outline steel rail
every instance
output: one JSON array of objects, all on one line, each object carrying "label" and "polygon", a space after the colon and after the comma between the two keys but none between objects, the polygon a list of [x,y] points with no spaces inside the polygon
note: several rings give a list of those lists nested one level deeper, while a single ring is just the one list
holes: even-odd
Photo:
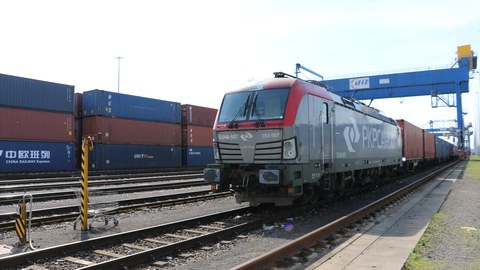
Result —
[{"label": "steel rail", "polygon": [[[148,169],[125,170],[127,169],[119,170],[90,170],[88,174],[92,177],[112,177],[121,176],[144,175],[146,176],[158,174],[165,175],[174,174],[191,173],[196,171],[199,172],[204,169],[201,167],[180,167],[176,168]],[[75,177],[80,178],[80,173],[79,169],[74,171],[68,171],[42,172],[20,173],[15,172],[13,173],[0,173],[0,178],[6,181],[25,180],[32,179],[49,178],[53,179],[58,178],[73,178]]]},{"label": "steel rail", "polygon": [[[83,250],[97,249],[104,246],[118,244],[130,240],[140,239],[148,236],[167,232],[182,227],[194,226],[200,223],[206,223],[215,220],[224,219],[230,216],[242,215],[253,212],[258,212],[262,209],[247,207],[221,212],[183,220],[136,230],[80,241],[42,249],[38,249],[33,251],[11,255],[6,257],[0,258],[0,265],[3,267],[10,267],[24,265],[27,263],[35,263],[36,261]],[[173,250],[178,251],[178,246],[174,245],[166,245]]]},{"label": "steel rail", "polygon": [[29,267],[27,264],[58,256],[64,256],[79,251],[97,250],[103,248],[109,248],[109,246],[117,246],[129,241],[133,241],[137,242],[142,239],[150,238],[179,230],[179,228],[187,228],[196,227],[202,224],[206,224],[227,219],[245,215],[248,220],[242,221],[238,224],[233,225],[214,232],[206,232],[198,236],[187,237],[188,239],[166,244],[143,251],[134,253],[130,255],[126,254],[119,258],[113,258],[107,261],[98,263],[90,262],[95,264],[78,269],[125,269],[128,267],[152,261],[160,257],[168,255],[175,255],[182,251],[193,248],[199,247],[207,243],[217,242],[220,240],[233,238],[237,235],[250,230],[256,229],[266,223],[270,223],[299,212],[298,208],[291,208],[282,210],[276,209],[273,213],[262,207],[244,207],[239,209],[226,211],[218,213],[152,227],[77,242],[9,256],[0,259],[0,265],[7,267],[14,266],[18,267],[22,265]]},{"label": "steel rail", "polygon": [[[211,195],[209,190],[184,193],[161,196],[155,196],[117,201],[105,202],[106,203],[118,203],[119,207],[107,213],[111,214],[115,214],[132,210],[148,208],[161,207],[172,205],[184,204],[193,202],[209,200],[231,196],[231,192],[212,193]],[[34,226],[59,222],[74,220],[79,216],[79,205],[70,205],[61,207],[49,208],[34,210],[32,214],[33,218],[30,225]],[[0,231],[4,230],[13,229],[15,225],[15,220],[18,215],[16,212],[6,213],[0,214]]]},{"label": "steel rail", "polygon": [[[104,179],[100,180],[95,180],[89,181],[89,186],[100,186],[120,184],[127,184],[142,183],[162,181],[171,181],[176,180],[189,179],[202,178],[204,174],[189,174],[185,175],[165,176],[140,177],[132,176],[128,178],[117,179],[107,180]],[[79,181],[72,183],[69,180],[66,184],[64,180],[60,185],[58,182],[48,182],[48,180],[44,180],[44,182],[36,183],[31,183],[19,185],[9,185],[0,186],[0,193],[13,192],[21,190],[25,191],[28,190],[38,190],[52,188],[69,188],[80,187],[81,185]],[[5,184],[0,181],[1,185]]]},{"label": "steel rail", "polygon": [[[156,184],[146,185],[139,185],[118,187],[102,188],[96,188],[91,190],[91,192],[112,193],[110,192],[125,193],[131,193],[141,191],[147,191],[163,189],[171,189],[188,187],[197,186],[204,186],[209,184],[203,180],[184,181],[184,182]],[[34,201],[44,201],[52,199],[58,200],[59,199],[70,199],[76,197],[76,191],[60,191],[58,192],[36,193],[32,194]],[[11,204],[15,204],[23,198],[23,193],[21,194],[16,194],[0,196],[0,205]]]},{"label": "steel rail", "polygon": [[363,207],[352,213],[342,217],[303,236],[296,239],[260,256],[235,267],[231,270],[258,269],[272,268],[275,264],[275,263],[285,258],[293,256],[297,254],[303,249],[307,249],[317,244],[319,240],[327,238],[331,234],[336,232],[339,228],[355,222],[376,211],[382,207],[412,192],[430,180],[451,167],[460,163],[456,162],[445,166],[438,170],[429,174],[410,184],[394,192]]}]

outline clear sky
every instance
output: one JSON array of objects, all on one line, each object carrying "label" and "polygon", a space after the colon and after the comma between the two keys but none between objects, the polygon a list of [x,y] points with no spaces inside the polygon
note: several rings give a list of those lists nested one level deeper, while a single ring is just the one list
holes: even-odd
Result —
[{"label": "clear sky", "polygon": [[[218,108],[224,93],[236,89],[251,80],[270,78],[275,70],[294,74],[295,63],[299,63],[323,75],[327,78],[413,70],[424,67],[449,67],[455,63],[457,46],[471,43],[473,51],[480,52],[480,1],[476,0],[336,1],[306,0],[178,1],[75,1],[0,1],[1,48],[0,53],[0,73],[75,85],[76,92],[98,89],[117,91],[118,62],[116,57],[121,55],[120,92],[130,94],[209,107]],[[393,118],[402,118],[425,128],[429,120],[447,120],[456,118],[455,109],[430,109],[430,97],[373,101],[372,105]],[[477,73],[470,83],[470,93],[462,95],[466,113],[466,122],[477,122],[474,116],[477,111],[480,84]]]}]

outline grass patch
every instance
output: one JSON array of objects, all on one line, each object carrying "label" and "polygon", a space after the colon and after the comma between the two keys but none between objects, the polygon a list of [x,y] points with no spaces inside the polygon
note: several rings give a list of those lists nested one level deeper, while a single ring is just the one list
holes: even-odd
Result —
[{"label": "grass patch", "polygon": [[473,180],[475,184],[480,184],[480,156],[470,156],[469,160],[468,160],[467,164],[463,178],[467,178]]},{"label": "grass patch", "polygon": [[446,233],[443,227],[444,222],[443,221],[447,218],[445,214],[441,213],[436,213],[433,217],[428,227],[419,241],[413,251],[410,255],[403,268],[407,270],[416,270],[445,269],[447,263],[430,258],[429,258],[428,254],[431,249],[431,241],[433,237],[442,237],[442,234]]}]

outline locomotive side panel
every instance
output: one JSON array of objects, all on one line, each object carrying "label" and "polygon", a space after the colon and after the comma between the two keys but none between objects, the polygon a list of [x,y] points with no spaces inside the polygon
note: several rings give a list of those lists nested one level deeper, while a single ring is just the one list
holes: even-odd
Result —
[{"label": "locomotive side panel", "polygon": [[337,172],[364,169],[399,164],[401,157],[401,137],[399,128],[395,125],[362,113],[347,107],[336,104],[334,114],[334,171]]}]

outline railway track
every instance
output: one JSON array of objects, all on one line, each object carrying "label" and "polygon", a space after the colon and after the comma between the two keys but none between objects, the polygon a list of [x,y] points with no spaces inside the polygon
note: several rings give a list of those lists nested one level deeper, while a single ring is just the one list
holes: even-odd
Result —
[{"label": "railway track", "polygon": [[303,236],[260,256],[233,268],[234,270],[253,269],[268,269],[273,267],[291,269],[304,268],[304,263],[308,262],[311,258],[318,258],[322,252],[324,252],[328,242],[334,245],[338,243],[338,235],[342,236],[346,235],[357,227],[363,225],[366,220],[371,220],[387,206],[408,196],[409,194],[414,192],[429,181],[448,169],[453,166],[458,166],[459,162],[455,162],[425,176],[410,184],[351,213],[333,221]]},{"label": "railway track", "polygon": [[[167,234],[153,236],[147,233],[148,240],[128,241],[127,245],[113,246],[106,240],[106,246],[100,246],[93,238],[89,245],[95,250],[74,248],[69,245],[64,245],[45,249],[53,251],[42,256],[47,257],[54,256],[54,260],[40,261],[35,266],[55,269],[72,268],[98,269],[109,268],[124,268],[140,264],[148,264],[140,267],[157,267],[166,265],[169,260],[166,256],[181,259],[201,249],[209,249],[213,244],[236,236],[221,232],[217,235],[215,230],[206,230],[201,226],[212,227],[218,227],[224,223],[229,223],[230,219],[224,220],[219,219],[194,226],[184,226],[176,222],[168,223],[174,224],[170,231],[163,231]],[[386,204],[388,200],[393,201],[400,200],[394,196],[406,197],[405,193],[385,196],[386,200],[381,203],[379,199],[376,206],[368,205],[362,208],[365,212],[357,212],[351,213],[320,228],[320,232],[314,231],[298,239],[306,238],[308,243],[293,243],[281,247],[275,251],[276,255],[266,254],[262,257],[269,258],[253,266],[251,261],[237,267],[238,269],[265,268],[298,263],[308,257],[314,256],[324,241],[336,241],[330,239],[331,235],[335,235],[352,229],[351,225],[356,223],[355,218],[360,223],[366,217],[371,220],[373,215]],[[267,213],[268,218],[264,219],[255,210],[249,210],[242,214],[235,214],[234,220],[244,216],[254,219],[260,218],[256,225],[248,228],[234,226],[232,230],[240,234],[246,233],[265,224],[281,221],[281,219],[287,217],[291,218],[309,211],[307,207],[292,210],[283,216],[271,213]],[[421,185],[421,184],[440,172],[435,172],[404,188],[400,192],[410,192]],[[33,263],[41,259],[41,255],[27,256],[20,259],[20,254],[4,258],[16,263],[29,258]],[[64,249],[66,253],[54,254]],[[8,262],[0,260],[0,266]],[[296,259],[285,259],[285,255]],[[58,268],[51,268],[53,263]],[[154,238],[159,241],[149,241]],[[39,254],[30,252],[26,254]],[[217,240],[211,240],[211,236]],[[281,252],[284,256],[278,256]],[[147,232],[141,229],[142,233]],[[281,263],[276,266],[276,262]]]},{"label": "railway track", "polygon": [[[111,178],[120,177],[128,177],[137,176],[141,177],[145,176],[164,175],[196,173],[202,172],[203,168],[199,167],[189,167],[187,168],[176,168],[154,169],[143,169],[131,170],[133,169],[125,170],[90,170],[89,173],[90,177],[101,177],[105,178],[113,177]],[[80,172],[78,169],[77,171],[53,172],[41,172],[33,173],[35,172],[25,173],[4,173],[0,174],[0,179],[3,179],[0,182],[14,180],[25,180],[44,179],[67,178],[73,178],[80,179]]]},{"label": "railway track", "polygon": [[[188,203],[216,199],[231,196],[231,192],[212,193],[208,190],[203,191],[199,191],[161,196],[155,196],[104,202],[105,203],[118,205],[115,209],[111,210],[106,213],[112,215],[128,211],[148,208],[161,207]],[[74,220],[80,215],[79,205],[65,205],[67,206],[39,209],[33,210],[31,224],[33,226],[69,221]],[[19,216],[16,212],[6,213],[0,214],[0,230],[5,230],[14,229],[15,224],[14,220]]]},{"label": "railway track", "polygon": [[156,266],[167,265],[166,256],[188,256],[185,252],[189,249],[196,248],[208,249],[210,245],[238,237],[242,234],[278,219],[284,218],[298,212],[298,209],[292,208],[281,211],[258,207],[254,208],[245,207],[239,209],[222,212],[151,227],[57,246],[9,256],[0,259],[0,265],[8,269],[28,268],[67,269],[119,269],[146,263]]},{"label": "railway track", "polygon": [[[203,180],[194,180],[184,181],[172,183],[159,183],[140,185],[130,185],[124,186],[103,188],[99,188],[91,189],[90,192],[105,193],[103,194],[114,193],[131,193],[145,191],[168,189],[173,189],[189,187],[200,186],[206,186],[209,184]],[[34,201],[36,202],[41,201],[68,199],[75,198],[80,190],[80,184],[76,184],[75,187],[77,187],[78,191],[71,190],[65,191],[45,192],[31,193]],[[24,197],[22,192],[21,194],[1,195],[0,198],[0,205],[4,205],[15,204]]]},{"label": "railway track", "polygon": [[[56,189],[81,187],[80,178],[56,178],[34,179],[10,180],[4,180],[0,181],[0,193],[38,190],[55,188]],[[123,184],[133,184],[155,182],[159,182],[189,179],[203,178],[203,173],[184,173],[186,174],[162,175],[154,174],[156,175],[125,175],[105,176],[89,177],[89,186],[93,187]]]}]

